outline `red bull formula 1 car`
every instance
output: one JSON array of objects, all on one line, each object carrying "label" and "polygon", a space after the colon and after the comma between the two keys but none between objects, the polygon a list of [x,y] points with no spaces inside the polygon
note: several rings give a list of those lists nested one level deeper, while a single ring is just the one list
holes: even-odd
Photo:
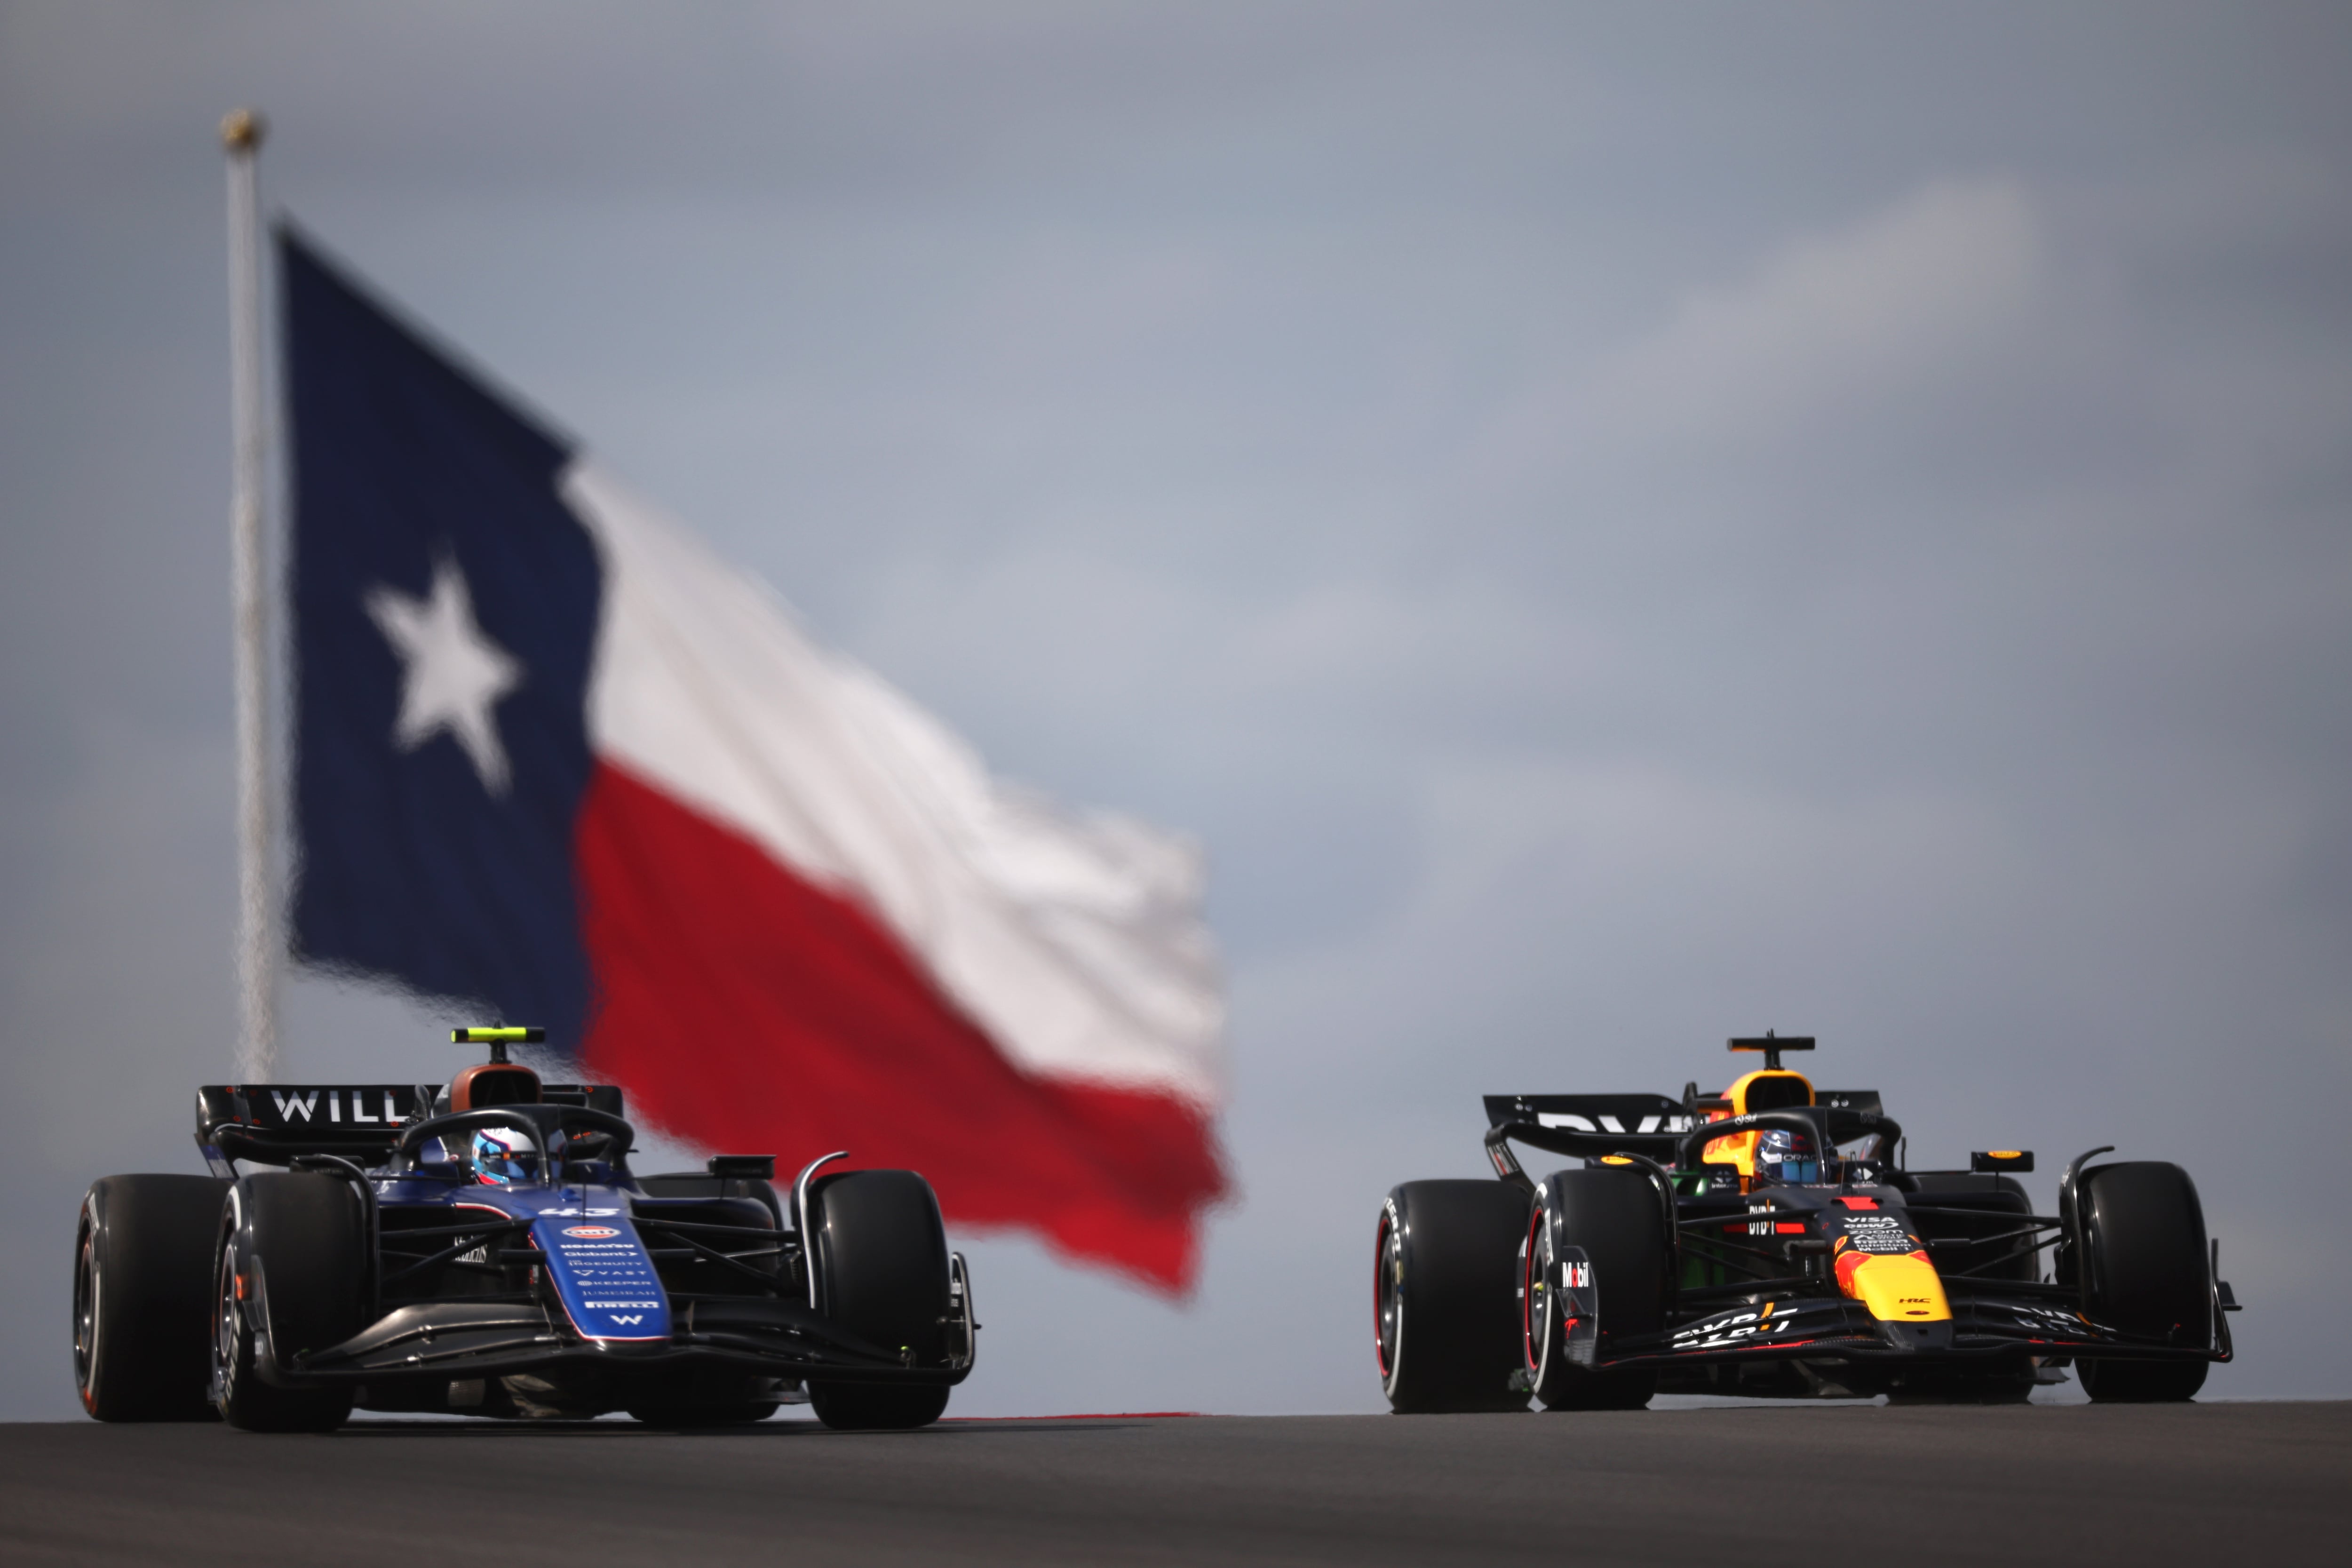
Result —
[{"label": "red bull formula 1 car", "polygon": [[[2189,1174],[2170,1163],[2072,1161],[2059,1184],[2058,1215],[2036,1215],[2015,1175],[2033,1169],[2029,1151],[1979,1152],[1968,1171],[1908,1171],[1899,1163],[1902,1131],[1872,1091],[1823,1091],[1780,1061],[1814,1040],[1769,1036],[1728,1044],[1766,1058],[1721,1094],[1487,1096],[1486,1152],[1499,1179],[1409,1182],[1390,1193],[1377,1228],[1374,1300],[1378,1366],[1387,1398],[1398,1412],[1524,1409],[1531,1394],[1548,1409],[1636,1408],[1658,1394],[2021,1401],[2069,1364],[2095,1401],[2185,1401],[2231,1352],[2225,1314],[2237,1309]],[[1532,1181],[1509,1147],[1514,1142],[1581,1162]]]},{"label": "red bull formula 1 car", "polygon": [[813,1161],[780,1195],[772,1156],[716,1156],[703,1173],[635,1176],[625,1162],[634,1140],[616,1087],[546,1084],[506,1050],[535,1029],[457,1030],[454,1039],[489,1044],[491,1058],[441,1086],[209,1086],[197,1091],[197,1139],[212,1175],[115,1175],[94,1184],[80,1212],[74,1293],[74,1368],[84,1408],[101,1420],[222,1419],[256,1430],[328,1430],[358,1408],[525,1418],[588,1417],[621,1409],[646,1422],[697,1426],[759,1420],[803,1399],[830,1427],[908,1428],[934,1421],[974,1363],[977,1325],[963,1258],[949,1251],[936,1195],[919,1173],[887,1170],[824,1171],[841,1153]]}]

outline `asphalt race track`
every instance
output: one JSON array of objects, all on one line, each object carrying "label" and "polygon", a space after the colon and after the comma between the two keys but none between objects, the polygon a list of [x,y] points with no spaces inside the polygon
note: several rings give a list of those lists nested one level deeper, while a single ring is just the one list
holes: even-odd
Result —
[{"label": "asphalt race track", "polygon": [[667,1433],[614,1422],[561,1426],[360,1422],[332,1436],[263,1437],[206,1426],[0,1426],[0,1559],[12,1564],[501,1562],[754,1563],[1124,1563],[1653,1564],[1671,1561],[1935,1564],[2343,1563],[2352,1487],[2352,1402],[2134,1407],[1769,1406],[1583,1415],[1047,1420],[953,1423],[907,1435],[832,1435],[807,1422],[776,1422],[717,1436]]}]

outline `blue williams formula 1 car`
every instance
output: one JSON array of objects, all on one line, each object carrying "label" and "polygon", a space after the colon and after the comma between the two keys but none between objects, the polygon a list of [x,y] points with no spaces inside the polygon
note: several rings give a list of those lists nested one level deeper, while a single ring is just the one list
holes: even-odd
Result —
[{"label": "blue williams formula 1 car", "polygon": [[621,1409],[649,1424],[703,1426],[757,1421],[803,1399],[833,1428],[907,1429],[935,1421],[974,1363],[977,1327],[963,1258],[949,1250],[936,1197],[921,1175],[900,1170],[823,1171],[842,1153],[813,1161],[779,1197],[772,1156],[717,1156],[705,1173],[635,1177],[625,1163],[634,1138],[615,1087],[549,1085],[506,1050],[537,1030],[457,1030],[454,1039],[489,1045],[491,1060],[462,1070],[446,1087],[220,1085],[198,1090],[196,1139],[214,1174],[109,1176],[91,1187],[79,1223],[74,1307],[74,1368],[84,1407],[100,1420],[222,1419],[248,1430],[331,1430],[357,1408],[521,1418],[588,1417]]},{"label": "blue williams formula 1 car", "polygon": [[[1524,1409],[1531,1394],[1548,1409],[1639,1408],[1659,1392],[1785,1397],[1873,1396],[2017,1403],[2071,1364],[2095,1401],[2186,1400],[2232,1351],[2224,1314],[2236,1309],[2189,1175],[2170,1163],[2073,1161],[2060,1183],[2057,1215],[2035,1215],[2015,1174],[2033,1169],[2027,1151],[1979,1152],[1968,1171],[1906,1171],[1898,1161],[1901,1131],[1871,1091],[1824,1091],[1780,1064],[1781,1052],[1813,1048],[1809,1037],[1731,1040],[1766,1060],[1721,1094],[1488,1096],[1486,1150],[1500,1179],[1410,1182],[1391,1192],[1377,1228],[1374,1301],[1378,1365],[1386,1396],[1398,1412]],[[1581,1162],[1532,1181],[1511,1151],[1513,1141]]]}]

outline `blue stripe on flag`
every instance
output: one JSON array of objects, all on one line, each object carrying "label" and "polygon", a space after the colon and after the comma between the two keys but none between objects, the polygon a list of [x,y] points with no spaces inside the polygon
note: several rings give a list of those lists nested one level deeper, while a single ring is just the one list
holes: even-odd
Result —
[{"label": "blue stripe on flag", "polygon": [[553,489],[568,447],[397,321],[297,234],[279,232],[293,441],[292,611],[296,668],[294,946],[308,962],[390,980],[421,994],[476,999],[515,1021],[547,1025],[551,1046],[577,1047],[591,995],[573,889],[572,826],[593,766],[583,715],[602,580],[592,542]]}]

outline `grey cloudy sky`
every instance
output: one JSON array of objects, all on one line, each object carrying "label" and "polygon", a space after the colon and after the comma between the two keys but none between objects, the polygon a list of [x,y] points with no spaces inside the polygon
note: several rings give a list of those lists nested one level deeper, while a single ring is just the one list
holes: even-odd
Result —
[{"label": "grey cloudy sky", "polygon": [[[0,1416],[68,1415],[68,1256],[79,1189],[108,1171],[189,1168],[188,1090],[231,1062],[226,334],[216,118],[247,100],[272,113],[267,194],[980,746],[1003,773],[1199,835],[1234,994],[1235,1204],[1214,1221],[1200,1296],[1173,1306],[1002,1237],[975,1245],[986,1354],[958,1410],[1377,1408],[1364,1287],[1375,1207],[1394,1181],[1478,1172],[1478,1093],[1722,1081],[1729,1033],[1817,1031],[1821,1078],[1883,1090],[1923,1163],[2016,1143],[2054,1166],[2095,1143],[2189,1165],[2247,1312],[2217,1394],[2352,1394],[2333,1127],[2352,1084],[2352,16],[2327,5],[0,5],[0,1044],[8,1104]],[[305,982],[289,997],[298,1070],[404,1079],[446,1069],[427,1011]]]}]

